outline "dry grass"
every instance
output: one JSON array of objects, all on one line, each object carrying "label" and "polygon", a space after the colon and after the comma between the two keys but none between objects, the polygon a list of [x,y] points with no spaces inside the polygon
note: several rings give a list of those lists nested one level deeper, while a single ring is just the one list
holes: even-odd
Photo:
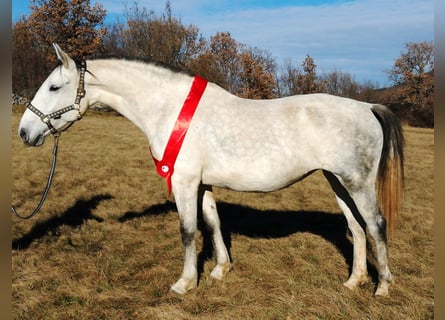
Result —
[{"label": "dry grass", "polygon": [[[233,258],[234,268],[222,282],[212,280],[208,275],[214,265],[206,234],[199,235],[199,263],[201,272],[199,287],[182,297],[169,292],[169,286],[176,281],[182,270],[182,253],[178,221],[173,200],[167,199],[165,182],[156,175],[144,135],[124,118],[90,114],[61,136],[58,164],[52,190],[40,214],[28,222],[13,218],[12,243],[13,295],[13,319],[433,319],[433,295],[433,165],[434,145],[433,130],[405,128],[407,139],[405,197],[402,216],[394,237],[390,242],[390,260],[396,282],[390,289],[390,298],[374,298],[375,270],[370,264],[370,282],[353,293],[341,285],[349,275],[352,250],[345,223],[328,185],[320,174],[315,174],[304,181],[285,190],[268,194],[238,193],[219,189],[215,190],[226,242]],[[41,148],[25,148],[15,134],[19,117],[17,113],[13,115],[13,202],[23,214],[29,212],[37,202],[45,183],[51,160],[52,138]]]}]

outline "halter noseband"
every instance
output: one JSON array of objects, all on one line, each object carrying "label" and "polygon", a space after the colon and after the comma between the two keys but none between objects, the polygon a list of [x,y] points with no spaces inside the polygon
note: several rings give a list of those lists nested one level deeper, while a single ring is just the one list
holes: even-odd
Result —
[{"label": "halter noseband", "polygon": [[80,120],[82,118],[82,114],[80,110],[80,103],[81,99],[85,96],[85,83],[84,79],[86,70],[86,61],[82,60],[79,64],[80,73],[79,84],[77,90],[77,94],[74,103],[71,105],[58,110],[52,113],[48,114],[43,113],[29,102],[27,105],[27,108],[39,117],[43,123],[47,125],[51,133],[55,135],[67,129],[73,122],[72,122],[67,126],[60,129],[56,129],[51,123],[51,119],[59,119],[63,114],[73,110],[77,110],[78,114],[77,120]]}]

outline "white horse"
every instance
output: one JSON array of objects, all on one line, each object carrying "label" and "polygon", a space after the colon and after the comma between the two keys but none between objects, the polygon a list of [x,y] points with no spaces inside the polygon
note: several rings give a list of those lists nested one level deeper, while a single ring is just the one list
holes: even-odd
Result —
[{"label": "white horse", "polygon": [[[353,236],[353,263],[351,275],[344,285],[352,289],[367,280],[366,247],[366,229],[375,244],[379,280],[375,295],[388,295],[388,287],[392,279],[388,263],[386,228],[391,229],[398,213],[403,175],[403,136],[400,122],[386,107],[324,94],[301,95],[271,100],[250,100],[236,97],[215,84],[208,82],[192,119],[174,166],[171,182],[180,221],[182,240],[185,252],[182,277],[170,288],[180,295],[197,286],[198,275],[195,236],[197,229],[197,206],[201,205],[205,222],[211,231],[217,264],[211,273],[212,278],[221,279],[231,268],[231,262],[222,237],[217,209],[212,193],[212,185],[236,190],[267,192],[286,187],[321,169],[332,187],[339,205],[343,212]],[[194,80],[193,76],[154,64],[120,59],[105,59],[89,60],[80,66],[54,44],[60,64],[44,82],[23,115],[18,131],[24,143],[34,146],[42,145],[50,133],[58,133],[80,118],[90,106],[100,103],[110,106],[126,117],[146,134],[153,157],[161,159],[181,109]],[[378,205],[376,187],[377,180],[379,184],[383,217]]]}]

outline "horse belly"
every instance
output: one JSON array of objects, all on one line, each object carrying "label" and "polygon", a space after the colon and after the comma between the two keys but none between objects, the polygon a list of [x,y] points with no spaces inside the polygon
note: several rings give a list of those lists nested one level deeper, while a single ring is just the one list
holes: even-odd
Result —
[{"label": "horse belly", "polygon": [[286,161],[286,159],[277,160],[275,159],[267,159],[257,158],[256,160],[245,162],[241,160],[233,161],[229,163],[223,163],[220,161],[204,169],[202,175],[202,180],[204,184],[222,187],[240,191],[252,191],[265,192],[278,190],[286,187],[298,181],[306,176],[310,172],[316,169],[311,165],[296,161]]}]

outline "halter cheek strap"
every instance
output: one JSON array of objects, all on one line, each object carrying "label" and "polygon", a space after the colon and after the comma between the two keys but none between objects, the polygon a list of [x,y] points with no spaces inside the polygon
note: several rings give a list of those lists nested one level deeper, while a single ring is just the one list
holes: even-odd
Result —
[{"label": "halter cheek strap", "polygon": [[207,85],[207,81],[199,76],[195,76],[192,86],[175,123],[173,130],[167,143],[163,157],[160,161],[153,157],[154,162],[156,166],[158,174],[166,179],[168,194],[171,195],[172,185],[171,180],[174,170],[174,166],[191,121]]}]

